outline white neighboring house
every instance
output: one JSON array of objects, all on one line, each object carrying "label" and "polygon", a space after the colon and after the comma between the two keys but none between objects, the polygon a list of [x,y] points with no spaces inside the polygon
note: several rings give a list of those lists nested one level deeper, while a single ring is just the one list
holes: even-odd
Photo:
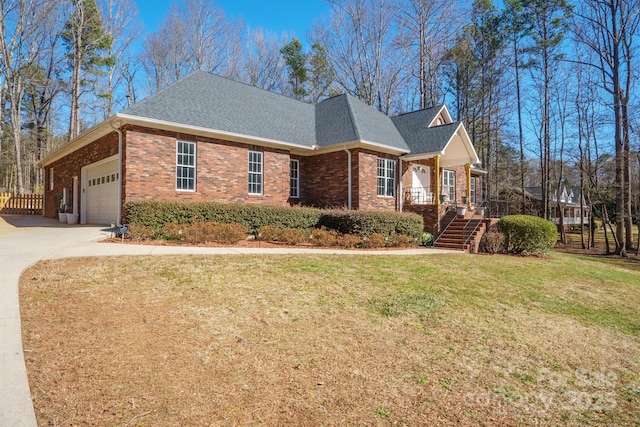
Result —
[{"label": "white neighboring house", "polygon": [[[551,195],[550,205],[552,210],[550,220],[556,224],[560,224],[560,214],[563,213],[563,223],[566,228],[574,225],[589,224],[589,208],[582,195],[579,187],[568,187],[563,185],[558,198],[557,188]],[[529,197],[533,199],[542,201],[542,187],[525,187]],[[584,217],[581,218],[580,213],[581,205],[584,209]]]}]

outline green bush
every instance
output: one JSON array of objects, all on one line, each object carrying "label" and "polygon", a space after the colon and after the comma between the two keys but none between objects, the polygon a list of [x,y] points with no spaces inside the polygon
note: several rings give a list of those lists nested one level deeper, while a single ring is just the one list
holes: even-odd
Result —
[{"label": "green bush", "polygon": [[[423,221],[421,216],[413,213],[404,213],[389,211],[364,211],[324,210],[302,207],[281,207],[244,204],[229,204],[209,202],[161,201],[146,200],[125,203],[125,221],[145,228],[145,235],[152,233],[152,238],[174,240],[182,239],[189,242],[202,243],[202,239],[209,239],[210,232],[204,229],[209,226],[199,225],[194,228],[186,227],[195,224],[213,223],[224,224],[239,224],[249,232],[264,240],[283,241],[282,231],[289,229],[298,230],[289,232],[283,240],[291,244],[306,240],[305,231],[324,242],[319,246],[333,246],[337,243],[325,244],[324,240],[330,239],[326,233],[314,231],[323,228],[327,231],[335,231],[332,238],[337,239],[339,234],[356,236],[361,240],[359,245],[365,246],[369,245],[362,240],[374,234],[382,235],[386,242],[392,242],[399,236],[408,236],[411,242],[419,242],[423,231]],[[183,234],[178,235],[181,229]]]},{"label": "green bush", "polygon": [[379,233],[386,237],[392,237],[398,235],[406,235],[417,241],[420,237],[423,231],[424,226],[422,216],[412,213],[406,213],[390,211],[359,211],[337,210],[330,210],[323,213],[319,220],[318,225],[331,230],[335,230],[343,234],[350,234],[362,237],[368,236],[374,233]]},{"label": "green bush", "polygon": [[422,232],[421,240],[420,244],[424,246],[433,246],[434,241],[433,234],[428,232],[424,232],[423,234]]},{"label": "green bush", "polygon": [[283,207],[241,204],[230,204],[211,202],[155,201],[146,200],[142,201],[127,202],[124,207],[126,221],[153,229],[157,237],[162,237],[162,229],[167,223],[188,224],[200,222],[212,222],[228,224],[235,223],[242,225],[252,234],[257,234],[260,227],[269,225],[281,228],[308,229],[316,226],[322,213],[320,209],[301,207]]},{"label": "green bush", "polygon": [[556,244],[558,236],[556,225],[542,218],[525,215],[509,215],[501,218],[497,224],[498,230],[504,234],[504,246],[506,251],[511,253],[530,254],[542,254],[546,253]]}]

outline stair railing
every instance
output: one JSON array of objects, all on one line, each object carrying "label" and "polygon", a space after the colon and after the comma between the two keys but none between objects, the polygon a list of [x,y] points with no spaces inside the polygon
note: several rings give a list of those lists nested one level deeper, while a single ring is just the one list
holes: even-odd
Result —
[{"label": "stair railing", "polygon": [[433,228],[434,244],[436,243],[457,217],[456,206],[449,206],[444,214],[436,224],[434,224]]},{"label": "stair railing", "polygon": [[[464,250],[466,246],[473,236],[474,234],[483,222],[484,216],[481,216],[477,213],[474,213],[474,216],[469,219],[465,225],[463,232],[463,238],[462,249]],[[480,218],[476,218],[476,216],[480,216]]]}]

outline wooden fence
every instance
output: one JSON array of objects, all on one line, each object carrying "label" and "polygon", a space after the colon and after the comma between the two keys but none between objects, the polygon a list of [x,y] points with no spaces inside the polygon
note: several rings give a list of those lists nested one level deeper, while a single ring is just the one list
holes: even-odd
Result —
[{"label": "wooden fence", "polygon": [[29,194],[21,195],[10,193],[0,193],[0,214],[10,214],[33,215],[42,215],[43,207],[43,195],[39,194]]}]

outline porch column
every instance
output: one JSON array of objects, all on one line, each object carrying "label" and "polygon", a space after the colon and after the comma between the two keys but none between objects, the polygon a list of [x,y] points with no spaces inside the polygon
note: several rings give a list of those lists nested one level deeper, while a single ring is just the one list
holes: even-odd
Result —
[{"label": "porch column", "polygon": [[435,177],[435,183],[434,187],[435,193],[435,204],[438,205],[441,203],[440,198],[440,155],[436,155],[434,159]]},{"label": "porch column", "polygon": [[468,163],[465,165],[466,177],[466,189],[467,205],[471,206],[471,165],[472,164]]}]

